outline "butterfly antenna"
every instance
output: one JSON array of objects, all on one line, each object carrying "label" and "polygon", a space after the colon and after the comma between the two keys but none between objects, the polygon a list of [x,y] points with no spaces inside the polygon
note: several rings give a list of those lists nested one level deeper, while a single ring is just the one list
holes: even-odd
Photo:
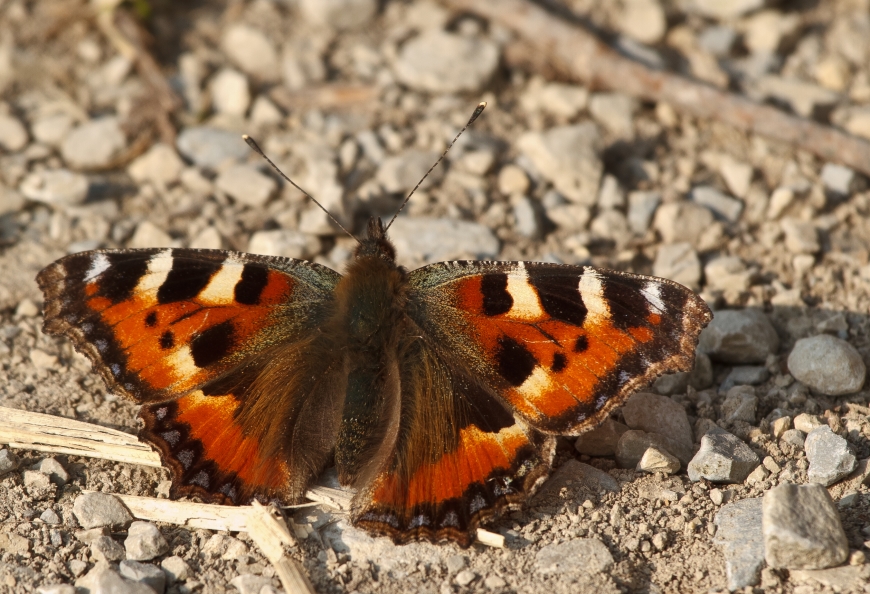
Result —
[{"label": "butterfly antenna", "polygon": [[438,159],[429,169],[405,199],[386,227],[385,231],[389,229],[398,216],[407,204],[412,196],[428,176],[443,159],[458,139],[474,121],[478,118],[485,108],[487,104],[485,101],[478,104],[467,123],[457,134]]},{"label": "butterfly antenna", "polygon": [[286,175],[268,156],[266,156],[257,143],[248,134],[243,134],[242,137],[249,147],[261,157],[285,180],[307,197],[321,209],[325,212],[328,217],[344,232],[359,243],[362,243],[351,233],[322,205],[310,194],[303,189]]}]

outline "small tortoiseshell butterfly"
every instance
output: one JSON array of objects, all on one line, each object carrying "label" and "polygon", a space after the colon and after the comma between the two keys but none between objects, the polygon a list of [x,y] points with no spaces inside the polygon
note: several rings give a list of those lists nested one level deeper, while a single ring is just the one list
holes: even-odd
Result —
[{"label": "small tortoiseshell butterfly", "polygon": [[429,265],[409,272],[398,265],[381,219],[373,218],[344,275],[313,262],[217,250],[177,249],[99,250],[68,255],[42,270],[36,278],[45,295],[45,332],[65,335],[89,358],[110,389],[142,404],[142,438],[156,447],[173,476],[172,496],[194,495],[211,502],[241,504],[256,499],[296,503],[325,466],[335,464],[341,484],[357,488],[351,515],[354,524],[401,542],[453,540],[468,547],[478,525],[519,506],[547,478],[553,460],[556,435],[577,435],[596,426],[631,394],[662,373],[691,369],[699,333],[712,317],[709,308],[694,292],[672,281],[591,267],[529,262],[452,261]]}]

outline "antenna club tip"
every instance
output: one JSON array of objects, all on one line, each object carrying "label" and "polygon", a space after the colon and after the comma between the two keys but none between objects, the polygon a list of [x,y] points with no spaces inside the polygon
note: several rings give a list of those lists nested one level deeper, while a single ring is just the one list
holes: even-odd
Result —
[{"label": "antenna club tip", "polygon": [[478,109],[483,109],[487,106],[487,102],[485,101],[481,101],[478,105]]},{"label": "antenna club tip", "polygon": [[250,139],[250,136],[247,134],[242,134],[242,139],[246,141]]}]

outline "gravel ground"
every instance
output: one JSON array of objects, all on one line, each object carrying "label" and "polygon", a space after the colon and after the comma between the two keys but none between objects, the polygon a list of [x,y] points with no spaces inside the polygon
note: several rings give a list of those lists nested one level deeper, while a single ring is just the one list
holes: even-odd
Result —
[{"label": "gravel ground", "polygon": [[[342,515],[311,506],[292,515],[308,534],[294,551],[319,592],[573,592],[870,591],[869,391],[864,385],[870,346],[870,192],[862,173],[715,122],[687,117],[674,108],[557,80],[540,59],[517,60],[513,34],[498,25],[426,1],[296,0],[137,2],[115,16],[81,0],[0,1],[0,405],[68,417],[136,432],[136,406],[109,393],[67,341],[43,336],[35,272],[63,254],[99,247],[183,246],[234,249],[311,259],[340,270],[354,245],[302,196],[279,179],[238,137],[249,132],[286,172],[358,234],[369,215],[390,216],[482,99],[490,106],[416,195],[391,232],[403,265],[466,257],[585,263],[670,277],[700,292],[717,314],[701,341],[694,372],[661,378],[592,434],[560,442],[555,473],[527,508],[489,527],[507,537],[505,550],[420,543],[398,547],[350,528]],[[149,525],[87,526],[74,504],[82,489],[166,497],[167,471],[23,450],[0,450],[0,592],[72,592],[71,583],[94,592],[272,592],[281,585],[248,536],[158,525],[164,544]],[[870,2],[863,0],[776,3],[763,0],[567,0],[567,5],[631,56],[870,139]],[[151,46],[136,59],[135,32],[147,29]]]}]

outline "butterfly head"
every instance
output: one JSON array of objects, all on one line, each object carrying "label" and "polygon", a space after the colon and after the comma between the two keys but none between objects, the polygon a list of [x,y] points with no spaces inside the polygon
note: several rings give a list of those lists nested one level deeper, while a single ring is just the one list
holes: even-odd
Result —
[{"label": "butterfly head", "polygon": [[355,258],[377,257],[391,262],[395,262],[395,248],[387,237],[385,228],[382,220],[378,217],[372,217],[369,221],[367,228],[367,235],[365,239],[361,240],[355,251]]}]

